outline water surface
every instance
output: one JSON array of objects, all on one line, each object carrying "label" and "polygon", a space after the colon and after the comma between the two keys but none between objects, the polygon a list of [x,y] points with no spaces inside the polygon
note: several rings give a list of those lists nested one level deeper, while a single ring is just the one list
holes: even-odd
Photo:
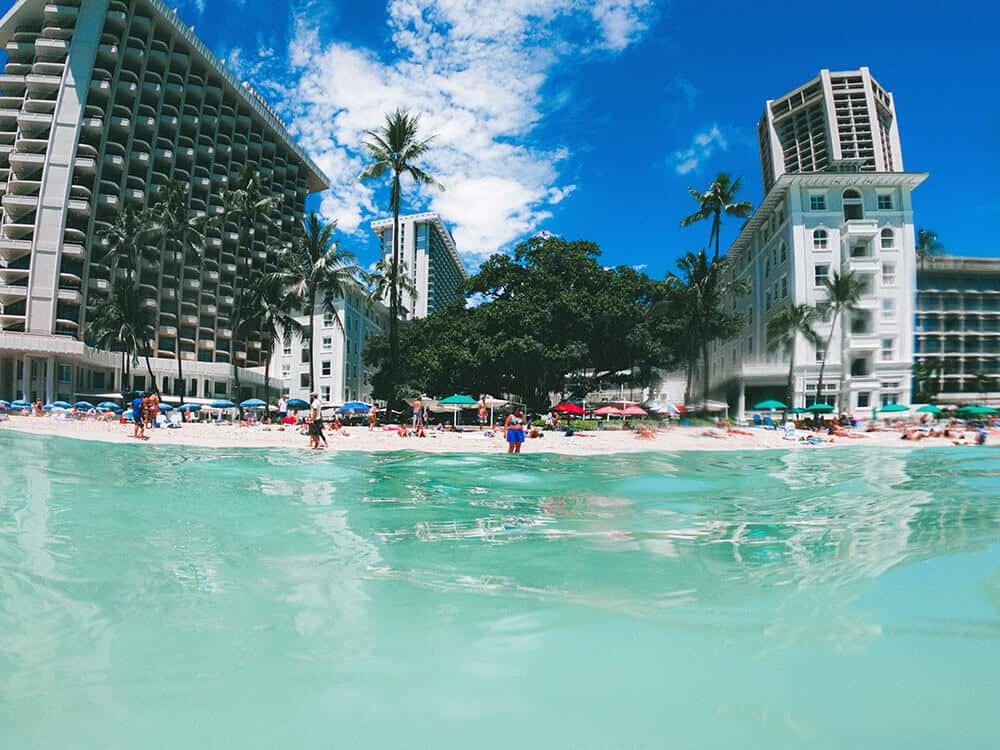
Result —
[{"label": "water surface", "polygon": [[100,444],[0,433],[0,747],[9,748],[736,748],[991,748],[1000,746],[1000,453],[992,448],[649,454],[608,457],[329,454]]}]

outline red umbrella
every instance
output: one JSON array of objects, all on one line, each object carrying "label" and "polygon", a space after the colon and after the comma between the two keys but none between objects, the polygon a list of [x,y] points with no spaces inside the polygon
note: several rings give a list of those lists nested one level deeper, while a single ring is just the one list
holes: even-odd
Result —
[{"label": "red umbrella", "polygon": [[608,416],[610,415],[619,416],[623,414],[621,410],[614,406],[609,405],[598,409],[593,412],[595,415],[602,416]]},{"label": "red umbrella", "polygon": [[579,405],[571,403],[564,403],[555,407],[554,410],[556,412],[579,416],[585,415],[585,410]]},{"label": "red umbrella", "polygon": [[637,405],[628,406],[628,407],[621,411],[621,414],[628,416],[645,416],[649,413]]}]

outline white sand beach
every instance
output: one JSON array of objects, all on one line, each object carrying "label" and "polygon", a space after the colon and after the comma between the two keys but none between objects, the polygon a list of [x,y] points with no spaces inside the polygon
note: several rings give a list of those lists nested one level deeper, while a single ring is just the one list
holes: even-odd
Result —
[{"label": "white sand beach", "polygon": [[[929,438],[917,442],[901,441],[899,432],[893,430],[860,434],[854,438],[820,436],[825,442],[812,444],[786,440],[778,430],[744,429],[736,433],[693,427],[671,427],[657,432],[653,439],[640,439],[625,431],[601,431],[568,437],[558,432],[546,432],[544,437],[526,440],[523,454],[546,453],[580,456],[653,451],[718,451],[779,449],[805,450],[828,449],[840,446],[872,446],[914,448],[953,445],[953,439]],[[329,450],[381,452],[404,451],[488,453],[505,454],[507,446],[501,434],[490,439],[478,432],[434,432],[425,438],[401,438],[396,432],[380,429],[370,433],[366,427],[347,427],[342,435],[328,431]],[[308,450],[308,438],[292,429],[264,429],[190,422],[178,429],[147,429],[148,439],[142,445],[167,445],[230,448],[234,447]],[[14,415],[0,423],[0,430],[41,435],[52,435],[103,442],[136,444],[130,423],[61,420]],[[974,444],[975,432],[967,429],[964,442]],[[989,441],[995,445],[1000,439],[995,433]]]}]

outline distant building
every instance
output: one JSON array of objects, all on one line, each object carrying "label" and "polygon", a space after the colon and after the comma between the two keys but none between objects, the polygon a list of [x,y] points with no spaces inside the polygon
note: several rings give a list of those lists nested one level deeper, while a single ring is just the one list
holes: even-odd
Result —
[{"label": "distant building", "polygon": [[[273,265],[273,243],[290,241],[294,224],[302,219],[307,194],[326,188],[327,179],[291,138],[279,118],[253,89],[241,83],[162,0],[16,0],[0,19],[0,41],[7,53],[0,81],[0,396],[50,401],[133,387],[150,389],[144,365],[137,367],[132,384],[122,384],[121,355],[92,347],[87,320],[97,302],[108,297],[113,280],[98,238],[123,208],[146,209],[156,201],[156,191],[176,179],[190,186],[189,208],[194,214],[224,216],[224,192],[248,164],[257,169],[275,202],[275,222],[258,225],[253,243],[240,245],[237,225],[230,220],[209,233],[202,260],[182,265],[169,256],[142,268],[138,280],[143,305],[157,312],[151,359],[154,380],[164,395],[230,396],[234,364],[242,369],[243,396],[261,385],[262,341],[253,337],[234,346],[232,323],[235,287]],[[177,357],[184,359],[184,383],[175,382]]]},{"label": "distant building", "polygon": [[[460,297],[462,287],[467,275],[457,250],[453,237],[437,213],[428,212],[399,217],[401,243],[400,256],[415,288],[415,293],[407,299],[407,295],[403,294],[403,317],[421,318],[447,306]],[[383,256],[391,260],[393,249],[393,220],[388,218],[372,221],[371,228],[380,238]]]},{"label": "distant building", "polygon": [[[335,299],[336,317],[326,312],[318,301],[314,319],[314,341],[308,341],[305,331],[302,336],[292,335],[277,343],[275,357],[277,382],[281,384],[283,392],[294,398],[307,399],[310,393],[309,382],[309,361],[313,362],[316,392],[324,403],[342,403],[354,400],[371,401],[370,368],[366,368],[362,355],[368,341],[386,330],[389,311],[380,303],[369,304],[366,292],[360,285],[353,283],[346,288],[346,294]],[[305,327],[308,322],[308,315],[296,319]]]},{"label": "distant building", "polygon": [[928,387],[942,401],[1000,404],[1000,258],[983,258],[941,256],[922,259],[918,262],[915,359],[927,365],[931,382],[915,384],[915,390]]},{"label": "distant building", "polygon": [[904,172],[895,108],[892,95],[877,83],[865,66],[856,70],[840,72],[821,70],[819,76],[777,99],[768,101],[758,125],[758,132],[764,190],[766,194],[783,174],[836,171],[859,172]]}]

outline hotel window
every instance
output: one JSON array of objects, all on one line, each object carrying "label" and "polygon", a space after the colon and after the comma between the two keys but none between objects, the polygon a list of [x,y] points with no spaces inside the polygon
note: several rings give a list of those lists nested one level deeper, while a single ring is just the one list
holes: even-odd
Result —
[{"label": "hotel window", "polygon": [[323,315],[323,328],[332,328],[335,324],[334,319],[334,315],[327,310]]},{"label": "hotel window", "polygon": [[63,384],[71,382],[72,374],[72,367],[69,365],[60,364],[58,367],[58,382]]},{"label": "hotel window", "polygon": [[321,362],[321,376],[330,376],[332,371],[331,366],[331,360],[325,360]]},{"label": "hotel window", "polygon": [[818,195],[814,194],[809,197],[810,203],[810,210],[815,211],[822,211],[826,209],[825,195]]},{"label": "hotel window", "polygon": [[[815,354],[815,362],[818,364],[822,363],[825,357],[825,349],[823,344],[817,344]],[[815,385],[813,387],[815,390]]]},{"label": "hotel window", "polygon": [[310,358],[311,340],[303,340],[303,346],[301,352],[301,363],[305,364],[310,362]]},{"label": "hotel window", "polygon": [[888,320],[895,320],[895,304],[893,299],[882,299],[882,309],[883,319]]},{"label": "hotel window", "polygon": [[882,285],[888,287],[895,286],[896,282],[896,267],[894,263],[890,263],[884,262],[882,265]]},{"label": "hotel window", "polygon": [[883,338],[881,341],[881,350],[880,357],[882,361],[892,361],[894,358],[894,338]]},{"label": "hotel window", "polygon": [[881,248],[884,249],[894,249],[894,234],[892,230],[887,227],[880,232]]},{"label": "hotel window", "polygon": [[310,380],[309,373],[300,373],[300,388],[310,388]]},{"label": "hotel window", "polygon": [[332,351],[332,337],[322,337],[322,351],[327,352]]},{"label": "hotel window", "polygon": [[864,220],[864,213],[861,193],[853,189],[849,189],[843,192],[843,212],[845,221],[860,220]]},{"label": "hotel window", "polygon": [[769,276],[771,271],[771,266],[770,255],[765,256],[765,276]]},{"label": "hotel window", "polygon": [[828,233],[823,229],[816,229],[813,233],[813,248],[819,250],[824,250],[828,248]]},{"label": "hotel window", "polygon": [[781,292],[781,298],[783,299],[788,297],[788,280],[787,275],[782,275],[780,282]]},{"label": "hotel window", "polygon": [[857,393],[857,408],[868,408],[870,405],[870,401],[871,393],[868,391],[862,391]]},{"label": "hotel window", "polygon": [[772,294],[769,289],[766,294],[765,305],[765,310],[769,310],[771,308],[772,300]]},{"label": "hotel window", "polygon": [[281,376],[283,379],[287,379],[290,373],[290,364],[286,362],[287,363],[282,363],[281,368]]},{"label": "hotel window", "polygon": [[893,207],[892,197],[891,194],[878,194],[877,199],[877,206],[879,210],[891,210]]},{"label": "hotel window", "polygon": [[787,259],[787,250],[786,246],[783,241],[780,246],[780,260],[783,264]]},{"label": "hotel window", "polygon": [[822,287],[825,283],[827,281],[829,269],[829,265],[825,264],[818,264],[814,266],[814,287]]},{"label": "hotel window", "polygon": [[884,382],[880,384],[882,391],[880,395],[881,406],[898,403],[900,392],[896,390],[900,386],[899,382]]},{"label": "hotel window", "polygon": [[291,342],[291,335],[286,334],[283,339],[283,351],[284,355],[291,355],[292,351]]},{"label": "hotel window", "polygon": [[331,386],[325,385],[321,386],[320,393],[322,401],[326,402],[330,402]]}]

